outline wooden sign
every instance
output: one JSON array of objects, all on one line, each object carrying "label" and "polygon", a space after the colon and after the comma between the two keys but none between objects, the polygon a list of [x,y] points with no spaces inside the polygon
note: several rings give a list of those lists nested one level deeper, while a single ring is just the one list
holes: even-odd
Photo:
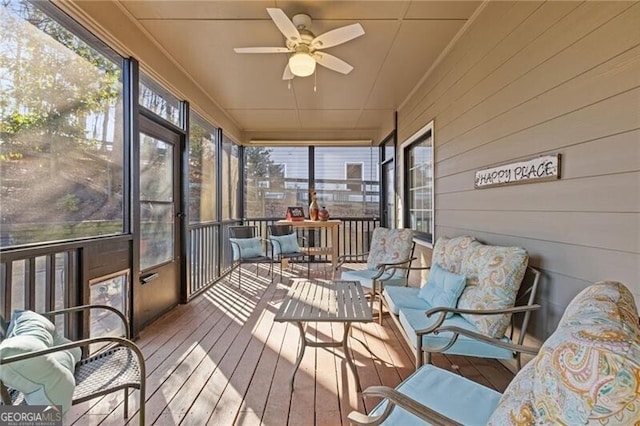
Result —
[{"label": "wooden sign", "polygon": [[288,207],[287,209],[286,216],[286,220],[291,221],[303,221],[305,220],[303,208],[301,207]]},{"label": "wooden sign", "polygon": [[500,185],[504,185],[526,183],[550,180],[556,180],[560,178],[560,154],[543,156],[523,161],[499,166],[477,171],[475,174],[475,188],[481,188],[490,187]]}]

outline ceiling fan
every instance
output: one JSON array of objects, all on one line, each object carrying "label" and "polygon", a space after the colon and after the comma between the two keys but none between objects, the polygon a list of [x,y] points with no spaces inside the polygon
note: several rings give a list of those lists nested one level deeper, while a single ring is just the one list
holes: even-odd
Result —
[{"label": "ceiling fan", "polygon": [[286,47],[257,47],[235,48],[235,53],[291,53],[283,75],[283,80],[292,80],[295,76],[304,77],[314,74],[316,63],[342,74],[348,74],[354,68],[349,64],[334,56],[320,51],[346,42],[364,34],[364,28],[358,23],[349,25],[332,30],[316,37],[309,29],[312,20],[307,14],[297,14],[291,20],[280,8],[266,8],[269,15],[286,39]]}]

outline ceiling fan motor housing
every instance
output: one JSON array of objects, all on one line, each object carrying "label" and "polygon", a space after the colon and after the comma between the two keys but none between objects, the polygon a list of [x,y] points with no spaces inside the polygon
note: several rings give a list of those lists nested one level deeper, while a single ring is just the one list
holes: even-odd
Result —
[{"label": "ceiling fan motor housing", "polygon": [[311,24],[312,21],[310,16],[305,14],[298,14],[294,16],[293,15],[292,21],[298,30],[310,28]]},{"label": "ceiling fan motor housing", "polygon": [[300,40],[298,41],[286,40],[285,43],[288,48],[292,50],[296,50],[297,51],[299,47],[303,46],[307,46],[311,47],[311,43],[315,36],[312,32],[306,29],[299,29],[300,36]]}]

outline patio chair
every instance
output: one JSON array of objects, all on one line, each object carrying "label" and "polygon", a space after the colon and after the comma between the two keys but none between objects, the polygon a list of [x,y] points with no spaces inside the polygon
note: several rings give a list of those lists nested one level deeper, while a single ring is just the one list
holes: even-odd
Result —
[{"label": "patio chair", "polygon": [[[384,289],[383,300],[396,325],[414,351],[416,368],[431,362],[431,353],[444,353],[498,359],[515,360],[517,371],[521,366],[521,353],[515,348],[523,344],[532,313],[540,309],[540,305],[534,303],[541,273],[528,265],[528,253],[522,248],[485,245],[468,236],[452,238],[440,237],[434,247],[431,267],[409,267],[410,270],[431,269],[428,278],[422,287],[396,287]],[[452,331],[452,327],[468,330],[462,335]],[[513,333],[517,328],[519,332],[517,342]]]},{"label": "patio chair", "polygon": [[229,240],[231,244],[233,255],[233,259],[234,267],[238,267],[238,284],[241,289],[241,264],[256,263],[256,276],[258,273],[258,263],[269,263],[269,275],[272,275],[273,267],[273,258],[267,255],[264,247],[268,245],[268,241],[263,239],[259,235],[258,228],[254,226],[233,226],[229,228],[230,237]]},{"label": "patio chair", "polygon": [[[536,356],[515,375],[503,394],[461,375],[432,365],[422,366],[394,389],[386,386],[373,386],[366,389],[362,395],[386,398],[366,414],[353,411],[348,416],[351,424],[360,426],[463,425],[637,425],[640,418],[640,394],[637,389],[640,375],[640,330],[634,296],[626,286],[617,282],[599,282],[584,289],[569,303],[556,329],[539,348],[513,345],[515,350]],[[453,326],[449,330],[475,339],[469,330]]]},{"label": "patio chair", "polygon": [[298,241],[301,240],[306,247],[306,239],[303,237],[298,237],[296,233],[291,225],[269,225],[269,240],[272,246],[273,259],[280,264],[280,281],[282,281],[282,262],[286,259],[287,261],[306,257],[307,261],[307,277],[310,278],[310,255],[302,251]]},{"label": "patio chair", "polygon": [[[376,296],[379,302],[379,323],[382,324],[382,294],[384,286],[407,286],[409,271],[405,267],[410,267],[413,260],[413,254],[415,245],[413,241],[413,231],[409,229],[389,229],[380,227],[373,230],[369,252],[353,255],[344,255],[339,257],[337,262],[336,271],[346,262],[366,259],[366,269],[360,270],[342,270],[341,280],[359,281],[364,289],[370,293],[370,302],[372,309]],[[404,266],[405,268],[398,268]]]},{"label": "patio chair", "polygon": [[[146,376],[144,355],[129,337],[129,326],[126,317],[114,307],[103,305],[86,305],[39,314],[29,311],[15,312],[7,331],[7,335],[0,344],[0,392],[3,405],[62,405],[64,411],[73,405],[124,389],[124,418],[128,418],[128,403],[129,389],[139,389],[139,425],[145,425],[145,398]],[[59,315],[100,309],[112,312],[120,319],[124,328],[124,337],[98,337],[72,341],[58,335],[52,322],[47,319]],[[87,356],[89,345],[103,345],[97,352]]]}]

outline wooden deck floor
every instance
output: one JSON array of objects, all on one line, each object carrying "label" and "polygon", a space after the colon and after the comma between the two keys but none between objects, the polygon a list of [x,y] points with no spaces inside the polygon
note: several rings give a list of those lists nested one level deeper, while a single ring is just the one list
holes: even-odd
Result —
[{"label": "wooden deck floor", "polygon": [[[340,349],[324,349],[308,348],[296,376],[294,393],[290,393],[288,383],[297,353],[299,333],[294,324],[273,323],[273,318],[288,288],[288,284],[272,282],[264,270],[256,277],[254,266],[248,266],[243,272],[243,286],[239,289],[235,272],[187,305],[180,305],[145,329],[137,342],[145,355],[147,371],[147,425],[296,425],[349,425],[346,416],[352,410],[370,410],[379,400],[365,399],[356,392],[354,380]],[[363,388],[373,385],[395,386],[414,371],[411,352],[390,319],[386,318],[382,327],[375,322],[364,325],[354,324],[350,345]],[[435,356],[433,362],[502,392],[514,375],[497,361],[455,356]],[[119,392],[71,408],[64,423],[80,425],[121,425],[127,422],[123,418],[123,394]],[[321,324],[309,330],[321,339],[343,333],[341,324]],[[137,390],[129,398],[130,424],[138,424]]]}]

